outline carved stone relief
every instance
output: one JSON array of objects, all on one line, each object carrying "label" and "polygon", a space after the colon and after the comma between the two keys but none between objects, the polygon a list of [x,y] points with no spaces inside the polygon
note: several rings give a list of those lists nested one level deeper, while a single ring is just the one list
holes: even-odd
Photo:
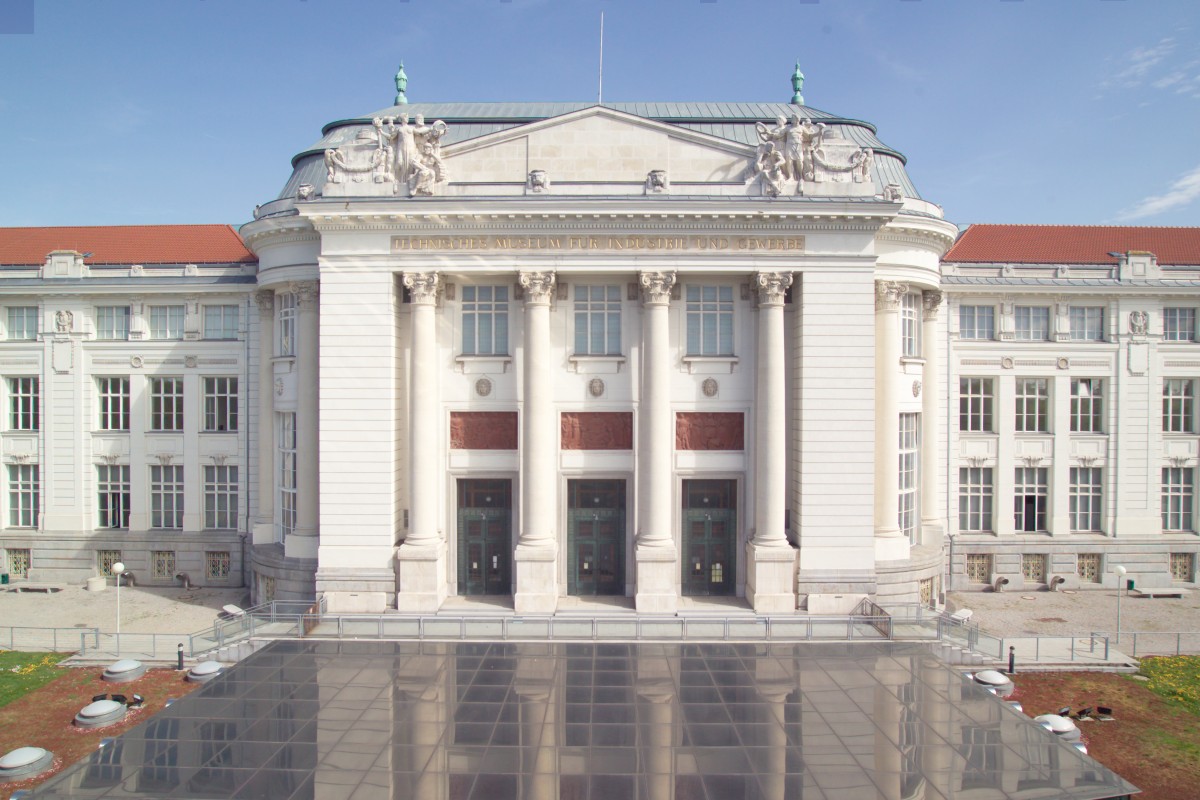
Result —
[{"label": "carved stone relief", "polygon": [[541,193],[548,192],[551,188],[551,182],[548,173],[544,170],[537,169],[530,171],[528,177],[527,188],[533,193]]},{"label": "carved stone relief", "polygon": [[588,384],[588,390],[590,395],[595,398],[603,397],[606,387],[604,381],[599,378],[592,378]]},{"label": "carved stone relief", "polygon": [[144,358],[141,356],[135,356],[130,356],[130,363],[131,367],[141,369],[144,365]]},{"label": "carved stone relief", "polygon": [[491,380],[485,377],[481,377],[475,383],[475,390],[477,394],[482,397],[486,397],[490,395],[493,389],[493,385]]},{"label": "carved stone relief", "polygon": [[912,393],[914,398],[919,397],[921,393],[922,387],[922,382],[919,380],[914,380],[912,386]]},{"label": "carved stone relief", "polygon": [[645,190],[647,194],[651,194],[664,193],[669,191],[669,183],[667,171],[662,169],[656,169],[649,172],[646,179]]},{"label": "carved stone relief", "polygon": [[518,412],[450,412],[450,440],[452,449],[493,450],[518,450]]},{"label": "carved stone relief", "polygon": [[72,312],[68,310],[58,310],[55,315],[55,319],[56,331],[60,333],[69,333],[73,328],[74,317]]},{"label": "carved stone relief", "polygon": [[711,398],[716,396],[719,390],[719,383],[713,378],[709,377],[704,380],[701,385],[701,390],[705,397]]},{"label": "carved stone relief", "polygon": [[[774,126],[761,122],[755,124],[759,140],[752,166],[752,180],[760,183],[763,194],[774,197],[783,194],[874,194],[872,172],[874,161],[874,152],[842,137],[823,123],[815,123],[795,113],[789,122],[783,115],[777,118]],[[829,183],[845,185],[832,190],[825,188]]]},{"label": "carved stone relief", "polygon": [[631,450],[633,425],[631,412],[563,412],[560,416],[561,438],[561,446],[563,450]]},{"label": "carved stone relief", "polygon": [[739,412],[679,412],[676,416],[676,449],[681,450],[712,450],[739,451],[744,449],[744,415]]},{"label": "carved stone relief", "polygon": [[1147,334],[1148,322],[1148,316],[1146,312],[1140,310],[1130,311],[1129,320],[1131,333],[1136,336],[1144,336]]}]

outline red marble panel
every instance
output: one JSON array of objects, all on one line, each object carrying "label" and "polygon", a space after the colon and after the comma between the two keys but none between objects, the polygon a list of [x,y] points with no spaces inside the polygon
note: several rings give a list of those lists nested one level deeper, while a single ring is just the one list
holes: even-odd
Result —
[{"label": "red marble panel", "polygon": [[450,412],[450,440],[452,449],[498,450],[518,450],[518,412]]},{"label": "red marble panel", "polygon": [[681,412],[676,414],[676,449],[681,450],[704,450],[739,451],[744,449],[744,414],[739,412],[706,413],[702,412]]},{"label": "red marble panel", "polygon": [[632,450],[632,441],[633,421],[631,412],[563,412],[561,416],[561,449],[566,450]]}]

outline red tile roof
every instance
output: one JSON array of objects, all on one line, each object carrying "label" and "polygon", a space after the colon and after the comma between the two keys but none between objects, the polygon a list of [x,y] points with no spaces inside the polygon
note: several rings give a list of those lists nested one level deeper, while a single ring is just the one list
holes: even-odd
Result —
[{"label": "red tile roof", "polygon": [[1104,264],[1116,264],[1117,258],[1106,255],[1110,252],[1147,251],[1155,254],[1160,264],[1177,265],[1200,265],[1200,228],[1164,227],[979,224],[970,226],[942,260],[948,262],[971,263]]},{"label": "red tile roof", "polygon": [[54,250],[72,250],[93,254],[85,258],[86,264],[173,264],[204,263],[253,263],[257,259],[244,245],[235,229],[228,225],[149,225],[143,226],[0,228],[0,265],[40,265],[45,263],[47,254]]}]

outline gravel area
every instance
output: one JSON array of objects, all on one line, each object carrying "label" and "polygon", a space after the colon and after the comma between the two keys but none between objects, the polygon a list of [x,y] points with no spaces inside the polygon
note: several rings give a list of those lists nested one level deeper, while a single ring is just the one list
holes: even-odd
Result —
[{"label": "gravel area", "polygon": [[[974,613],[972,619],[983,631],[1002,636],[1056,635],[1085,635],[1091,632],[1112,632],[1116,630],[1117,599],[1115,590],[1104,589],[1073,592],[1014,592],[952,593],[948,595],[947,608],[950,612],[969,607]],[[1191,592],[1180,598],[1146,598],[1122,593],[1121,602],[1121,631],[1126,632],[1160,631],[1169,632],[1200,632],[1200,592]]]},{"label": "gravel area", "polygon": [[[121,633],[194,633],[211,626],[222,607],[227,604],[241,605],[246,595],[246,589],[202,588],[148,588],[123,586],[120,591]],[[95,593],[82,587],[63,584],[61,591],[51,593],[35,592],[15,592],[10,585],[0,592],[0,626],[52,628],[98,628],[105,633],[114,632],[116,624],[117,592],[113,584]]]}]

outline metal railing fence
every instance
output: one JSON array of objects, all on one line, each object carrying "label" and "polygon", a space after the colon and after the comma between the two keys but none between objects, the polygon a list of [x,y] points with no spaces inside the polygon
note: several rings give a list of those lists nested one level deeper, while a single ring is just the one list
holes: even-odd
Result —
[{"label": "metal railing fence", "polygon": [[1185,632],[1173,631],[1123,631],[1119,632],[1091,632],[1092,637],[1104,637],[1112,640],[1114,646],[1132,657],[1200,654],[1200,632],[1196,631]]},{"label": "metal railing fence", "polygon": [[92,644],[100,634],[98,628],[60,628],[0,626],[0,650],[36,652],[71,652],[82,650]]}]

